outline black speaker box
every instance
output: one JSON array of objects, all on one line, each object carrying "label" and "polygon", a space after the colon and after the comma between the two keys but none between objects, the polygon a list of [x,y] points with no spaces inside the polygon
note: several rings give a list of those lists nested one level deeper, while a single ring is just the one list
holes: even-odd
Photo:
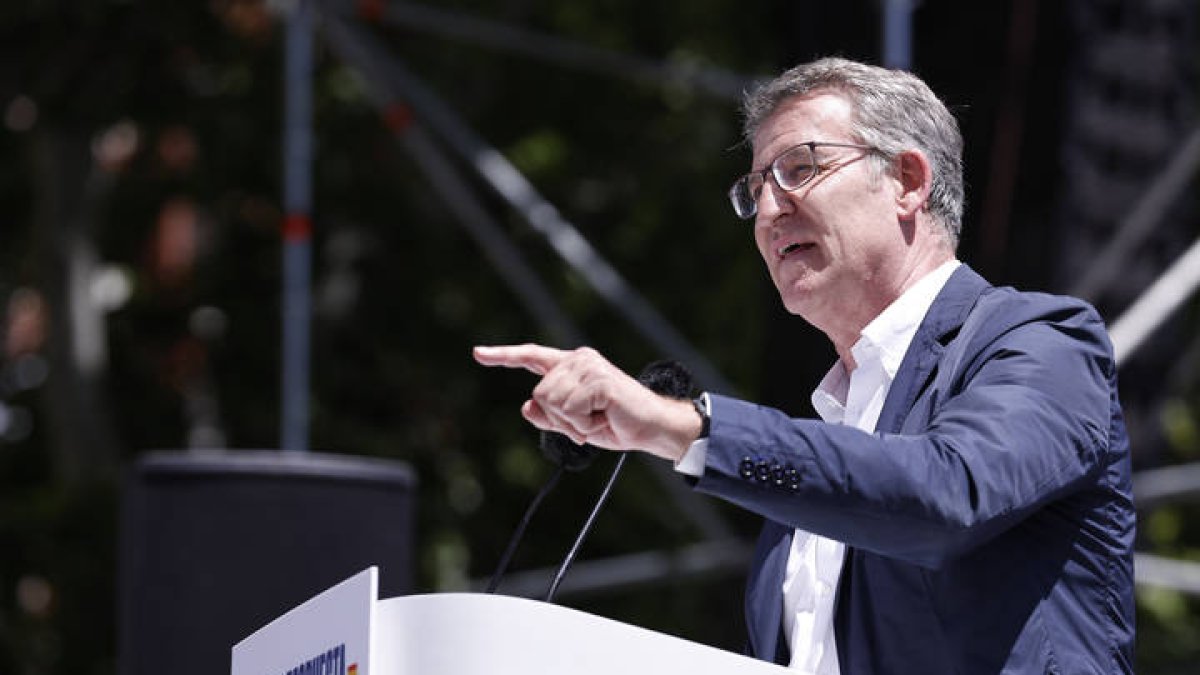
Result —
[{"label": "black speaker box", "polygon": [[270,621],[328,587],[372,565],[380,567],[380,596],[386,598],[411,592],[413,578],[415,478],[406,464],[382,459],[302,452],[242,451],[157,452],[144,455],[129,471],[123,492],[119,570],[119,672],[123,675],[218,675],[229,673],[231,646]]}]

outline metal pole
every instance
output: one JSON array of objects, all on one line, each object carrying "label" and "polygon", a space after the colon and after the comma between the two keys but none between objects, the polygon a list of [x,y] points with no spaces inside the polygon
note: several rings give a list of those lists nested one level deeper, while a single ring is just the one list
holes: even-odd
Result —
[{"label": "metal pole", "polygon": [[883,0],[883,66],[894,69],[910,70],[912,65],[912,13],[917,0]]},{"label": "metal pole", "polygon": [[1095,303],[1114,285],[1122,279],[1132,252],[1142,245],[1164,218],[1169,210],[1190,187],[1200,165],[1200,127],[1196,127],[1186,138],[1182,139],[1177,151],[1168,164],[1154,179],[1130,212],[1120,222],[1115,233],[1095,256],[1080,280],[1071,290],[1070,294]]},{"label": "metal pole", "polygon": [[311,164],[313,13],[309,0],[294,0],[286,15],[285,55],[283,176],[284,180],[282,245],[283,287],[282,292],[281,449],[304,452],[308,449],[309,391],[311,240]]},{"label": "metal pole", "polygon": [[1142,346],[1143,342],[1169,318],[1200,286],[1200,238],[1161,276],[1114,322],[1109,331],[1117,364],[1121,365]]}]

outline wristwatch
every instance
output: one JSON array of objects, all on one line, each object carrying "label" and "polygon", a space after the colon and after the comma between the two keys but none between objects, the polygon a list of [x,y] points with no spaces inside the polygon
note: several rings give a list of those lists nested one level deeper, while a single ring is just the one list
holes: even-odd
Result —
[{"label": "wristwatch", "polygon": [[711,404],[707,393],[703,393],[699,396],[691,400],[695,409],[700,416],[702,424],[700,433],[697,440],[708,438],[710,433],[711,421]]}]

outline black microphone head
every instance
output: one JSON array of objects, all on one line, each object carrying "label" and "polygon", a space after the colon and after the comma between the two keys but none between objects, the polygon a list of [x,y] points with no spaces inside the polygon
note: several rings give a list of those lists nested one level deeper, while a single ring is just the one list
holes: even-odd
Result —
[{"label": "black microphone head", "polygon": [[579,445],[563,434],[555,432],[541,431],[539,442],[539,448],[544,456],[550,461],[568,471],[576,472],[581,471],[590,466],[600,453],[601,449],[590,444]]},{"label": "black microphone head", "polygon": [[691,399],[694,395],[695,384],[692,374],[679,362],[672,360],[658,360],[647,365],[638,376],[638,381],[651,390],[661,395],[679,399]]},{"label": "black microphone head", "polygon": [[[647,365],[638,376],[638,381],[656,393],[674,398],[687,399],[693,397],[694,380],[690,372],[679,362],[671,360],[658,360]],[[539,442],[539,449],[548,460],[566,470],[575,472],[584,470],[592,464],[603,450],[590,444],[579,445],[561,433],[541,431]]]}]

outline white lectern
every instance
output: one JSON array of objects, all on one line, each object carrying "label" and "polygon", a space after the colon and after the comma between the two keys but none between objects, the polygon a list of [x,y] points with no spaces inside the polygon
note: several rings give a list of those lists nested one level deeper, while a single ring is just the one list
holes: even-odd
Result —
[{"label": "white lectern", "polygon": [[654,673],[658,675],[727,675],[784,674],[788,670],[733,653],[555,605],[513,597],[479,594],[436,594],[377,599],[377,569],[372,567],[316,596],[243,640],[232,649],[232,675],[622,675],[630,673]]}]

